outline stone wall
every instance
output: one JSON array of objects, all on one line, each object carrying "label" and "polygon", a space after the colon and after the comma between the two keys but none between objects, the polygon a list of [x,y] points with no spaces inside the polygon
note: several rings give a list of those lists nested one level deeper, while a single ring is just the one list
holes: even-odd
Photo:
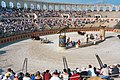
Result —
[{"label": "stone wall", "polygon": [[[0,38],[0,44],[8,43],[9,42],[13,42],[19,40],[30,38],[32,37],[30,36],[40,36],[52,34],[55,34],[59,31],[57,30],[48,30],[50,31],[45,30],[47,31],[35,32],[24,34],[13,36],[8,37],[4,38]],[[78,30],[81,31],[98,31],[101,29],[97,28],[90,28],[92,29],[88,28],[83,28],[85,29],[69,29],[65,32],[77,32]],[[106,31],[116,32],[120,32],[120,29],[114,29],[110,28],[112,29],[108,28],[110,29],[106,29]]]}]

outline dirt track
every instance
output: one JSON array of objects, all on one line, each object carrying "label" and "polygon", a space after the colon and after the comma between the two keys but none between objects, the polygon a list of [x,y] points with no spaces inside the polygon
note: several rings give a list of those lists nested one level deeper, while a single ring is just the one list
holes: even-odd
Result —
[{"label": "dirt track", "polygon": [[[86,67],[90,64],[92,64],[94,66],[99,67],[99,65],[96,59],[95,54],[98,54],[101,58],[104,64],[105,63],[110,65],[115,64],[116,64],[120,63],[120,56],[119,58],[120,52],[120,39],[117,38],[117,34],[119,33],[107,32],[106,34],[106,38],[107,37],[105,41],[97,45],[95,45],[88,47],[80,48],[78,49],[74,48],[66,50],[59,47],[58,44],[58,34],[45,36],[40,36],[43,38],[47,37],[47,38],[53,42],[54,43],[46,44],[41,44],[40,41],[34,41],[30,39],[18,42],[2,48],[0,50],[0,65],[2,69],[2,70],[6,71],[7,68],[10,67],[14,69],[15,71],[19,71],[22,67],[23,62],[25,58],[28,58],[28,71],[30,72],[34,72],[38,70],[43,71],[47,69],[53,70],[56,69],[62,70],[63,69],[62,56],[66,56],[68,63],[68,64],[71,69],[75,69],[77,67],[79,68]],[[79,39],[83,40],[83,36],[81,36],[74,32],[75,33],[67,33],[67,37],[71,37],[71,40],[77,41]],[[86,32],[88,33],[99,34],[99,32]],[[2,44],[1,46],[3,46]]]}]

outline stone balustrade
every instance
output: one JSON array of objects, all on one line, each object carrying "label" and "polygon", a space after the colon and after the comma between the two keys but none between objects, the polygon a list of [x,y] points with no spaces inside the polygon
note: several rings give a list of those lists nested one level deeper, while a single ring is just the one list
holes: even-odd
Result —
[{"label": "stone balustrade", "polygon": [[[40,10],[38,9],[44,10],[48,9],[47,10],[53,9],[51,10],[59,10],[57,11],[62,10],[69,10],[69,11],[74,9],[76,11],[81,10],[82,11],[83,10],[88,11],[86,10],[97,11],[117,11],[115,12],[120,11],[120,5],[105,4],[79,4],[67,3],[63,3],[49,2],[34,0],[0,0],[1,6],[4,7],[8,7],[13,8],[14,7],[21,8],[25,8],[26,9],[27,8],[36,9]],[[6,5],[3,5],[4,4]]]}]

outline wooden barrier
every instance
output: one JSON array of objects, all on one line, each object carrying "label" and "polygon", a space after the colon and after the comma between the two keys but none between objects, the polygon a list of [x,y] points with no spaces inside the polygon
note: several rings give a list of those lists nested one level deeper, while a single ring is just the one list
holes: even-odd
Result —
[{"label": "wooden barrier", "polygon": [[[47,31],[34,32],[23,34],[12,36],[4,38],[0,38],[0,44],[7,43],[8,42],[12,42],[18,40],[25,39],[26,38],[30,38],[32,36],[42,36],[52,34],[56,34],[58,30],[45,30]],[[65,31],[67,32],[77,32],[78,30],[81,31],[98,31],[101,29],[97,28],[80,28],[72,29],[72,28]],[[120,32],[120,29],[114,29],[106,28],[106,31],[116,32]]]}]

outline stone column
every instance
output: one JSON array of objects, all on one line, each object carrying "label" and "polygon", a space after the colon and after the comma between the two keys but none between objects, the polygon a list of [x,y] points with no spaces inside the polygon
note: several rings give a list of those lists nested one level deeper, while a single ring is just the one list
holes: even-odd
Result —
[{"label": "stone column", "polygon": [[103,11],[106,11],[106,6],[103,6]]},{"label": "stone column", "polygon": [[85,5],[84,4],[82,10],[84,8],[85,11],[87,11],[87,6]]},{"label": "stone column", "polygon": [[20,0],[19,3],[21,4],[21,8],[25,7],[24,6],[24,1]]},{"label": "stone column", "polygon": [[17,5],[18,0],[15,0],[13,4],[16,9]]},{"label": "stone column", "polygon": [[9,7],[9,0],[4,0],[6,4],[6,7]]},{"label": "stone column", "polygon": [[116,7],[116,11],[119,11],[119,6],[114,6]]},{"label": "stone column", "polygon": [[77,5],[74,5],[74,8],[76,12],[77,10]]},{"label": "stone column", "polygon": [[109,6],[109,11],[112,11],[112,6]]},{"label": "stone column", "polygon": [[66,11],[66,5],[64,3],[63,8],[63,10]]},{"label": "stone column", "polygon": [[82,5],[79,6],[81,11],[82,11]]},{"label": "stone column", "polygon": [[96,6],[89,6],[91,7],[91,11],[94,11],[94,7]]},{"label": "stone column", "polygon": [[58,5],[58,10],[60,10],[60,6],[62,5],[58,4],[57,7]]},{"label": "stone column", "polygon": [[100,6],[96,6],[98,12],[99,10],[100,12]]},{"label": "stone column", "polygon": [[88,11],[88,6],[85,6],[85,10]]},{"label": "stone column", "polygon": [[0,6],[3,6],[1,4],[2,0],[0,0]]},{"label": "stone column", "polygon": [[54,11],[55,9],[55,4],[52,5],[53,9]]},{"label": "stone column", "polygon": [[30,8],[31,3],[29,2],[27,2],[27,7]]},{"label": "stone column", "polygon": [[43,4],[44,3],[40,2],[40,9],[43,10]]},{"label": "stone column", "polygon": [[37,2],[35,2],[34,4],[34,8],[36,11],[37,7]]},{"label": "stone column", "polygon": [[72,7],[72,5],[68,5],[68,10],[71,11]]},{"label": "stone column", "polygon": [[105,40],[105,29],[103,28],[100,29],[100,34],[101,40]]},{"label": "stone column", "polygon": [[46,3],[46,9],[49,10],[49,5],[50,4]]}]

